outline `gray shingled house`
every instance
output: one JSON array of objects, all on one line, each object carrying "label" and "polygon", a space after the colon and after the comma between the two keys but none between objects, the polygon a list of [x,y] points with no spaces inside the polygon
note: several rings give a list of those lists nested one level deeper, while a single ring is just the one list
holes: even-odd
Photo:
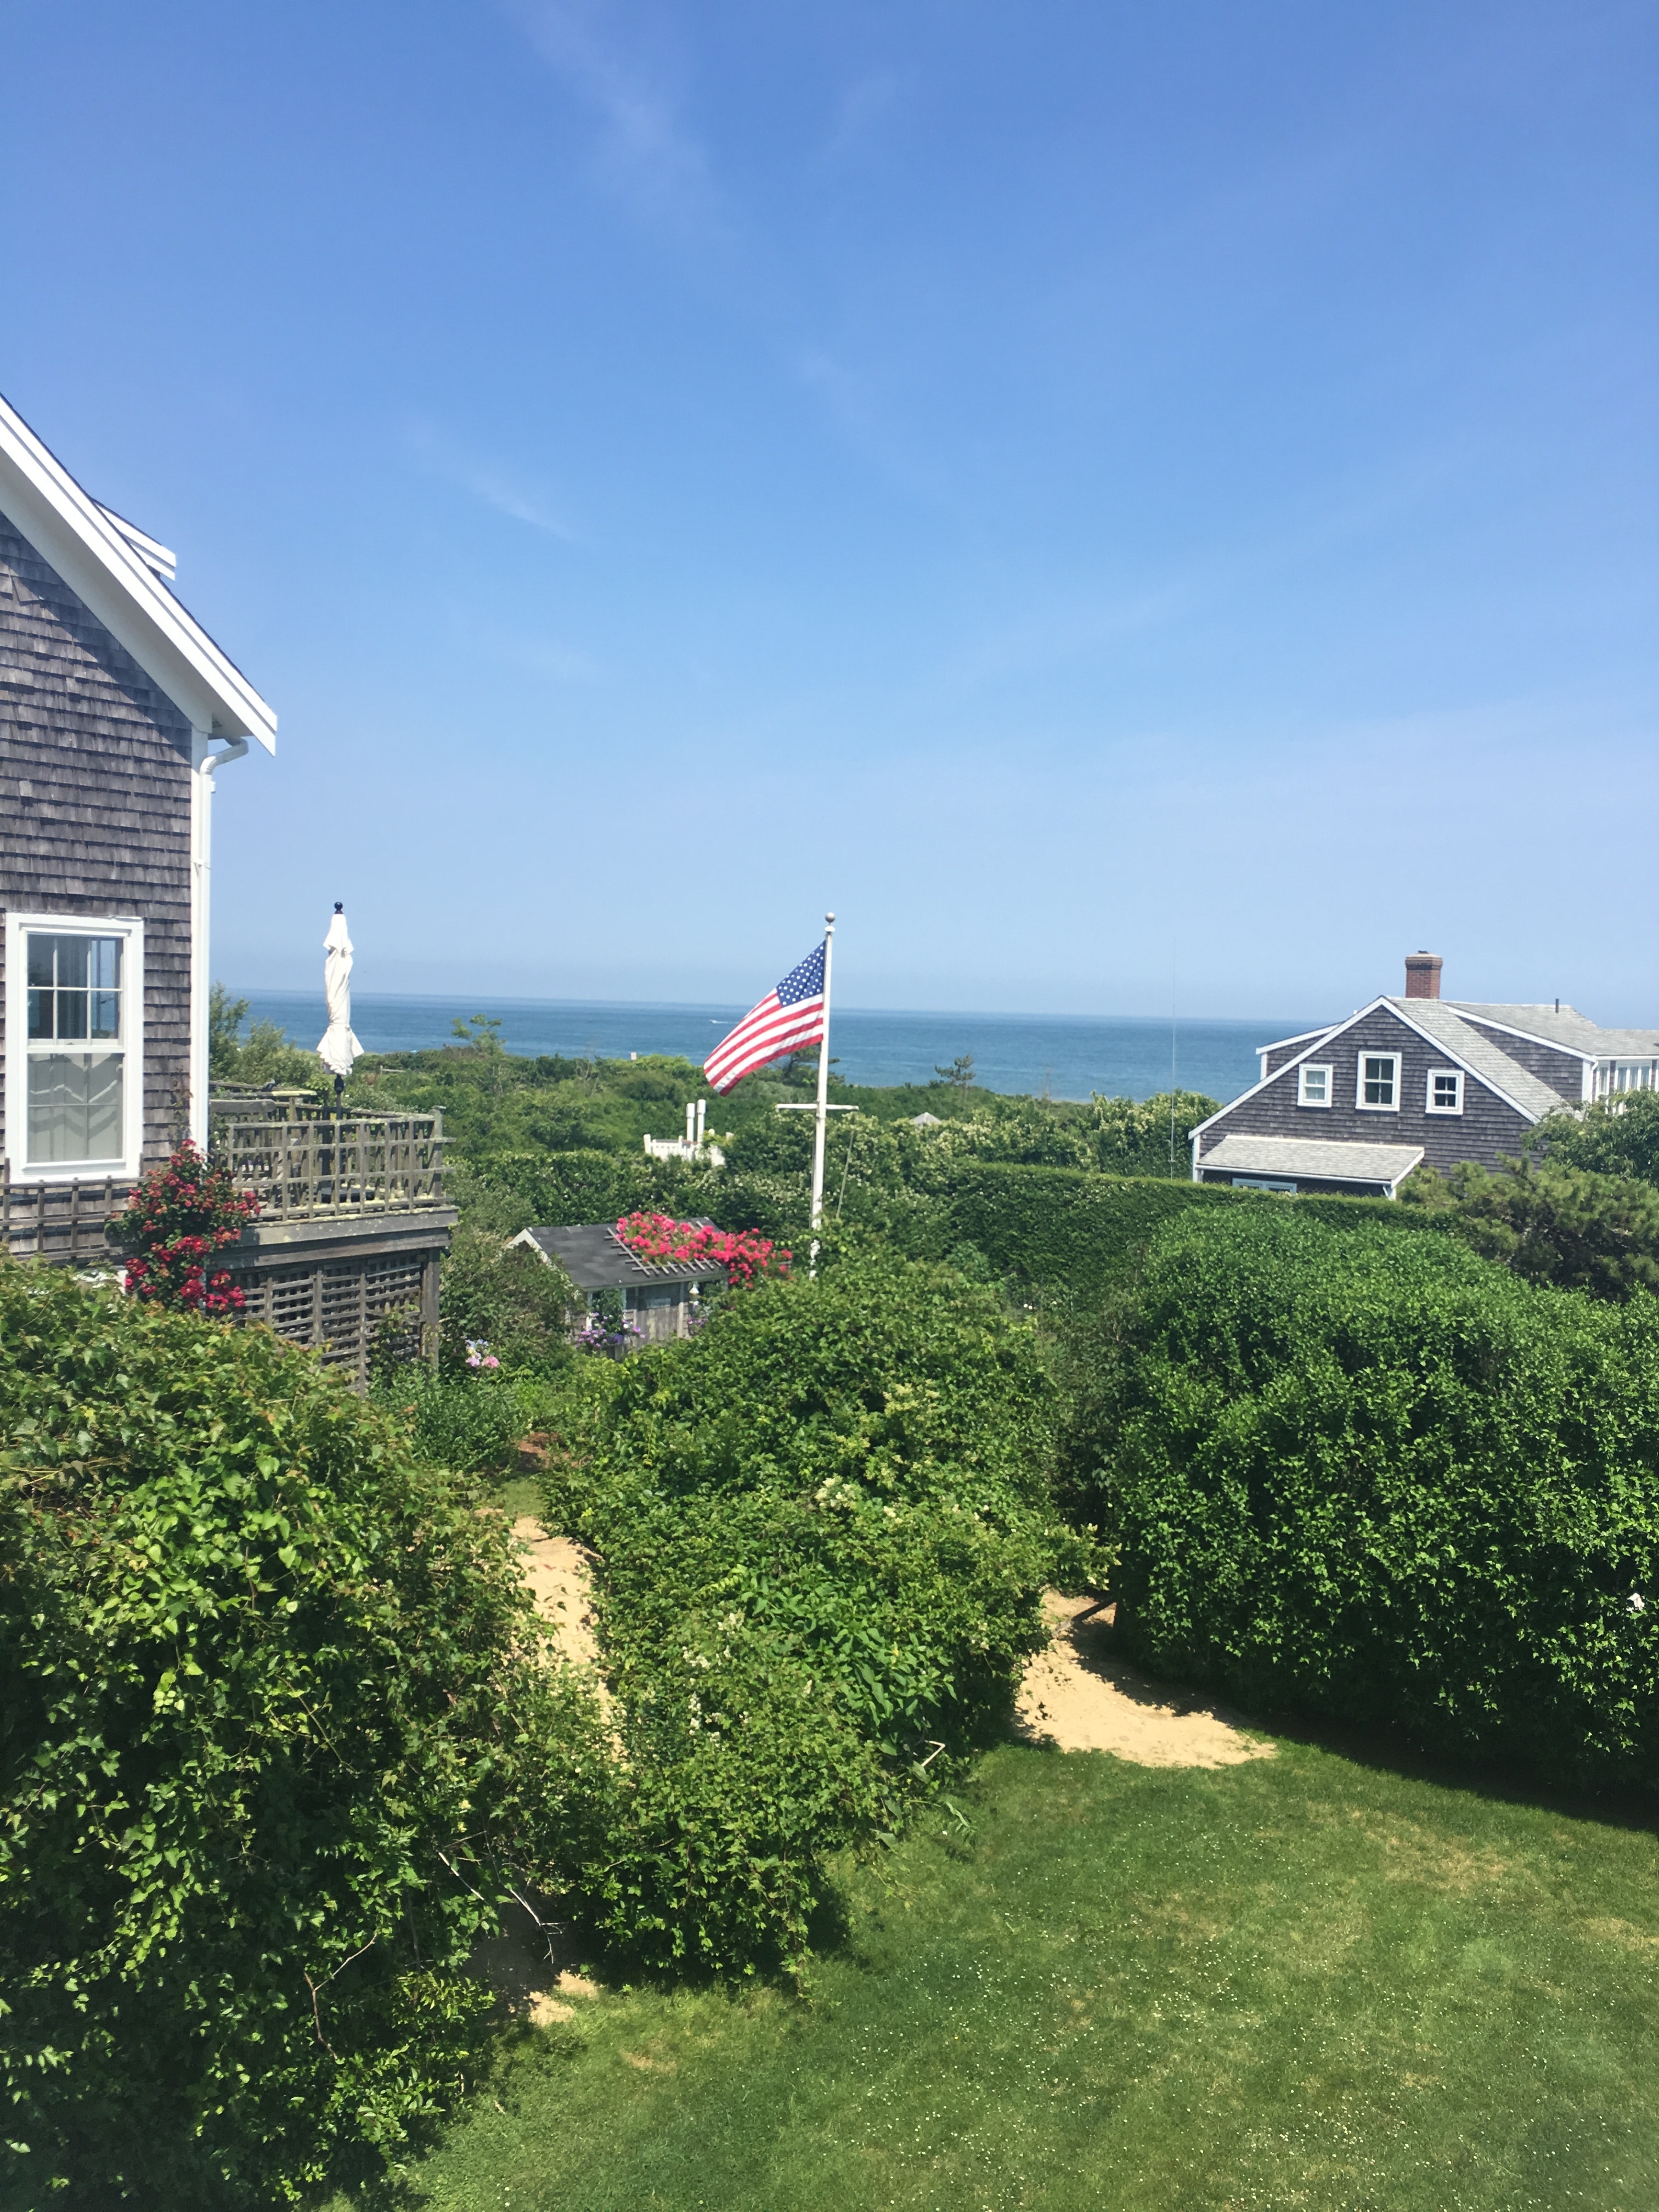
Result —
[{"label": "gray shingled house", "polygon": [[1441,959],[1425,951],[1407,957],[1404,996],[1377,998],[1342,1022],[1259,1048],[1261,1073],[1256,1084],[1191,1133],[1193,1179],[1278,1192],[1325,1192],[1393,1198],[1403,1179],[1425,1161],[1443,1172],[1467,1161],[1491,1168],[1501,1155],[1519,1155],[1529,1132],[1550,1113],[1623,1091],[1659,1087],[1659,1030],[1604,1030],[1559,1000],[1538,1006],[1444,1001],[1440,996]]},{"label": "gray shingled house", "polygon": [[[644,1259],[623,1243],[613,1224],[526,1228],[508,1246],[524,1246],[537,1253],[547,1264],[562,1267],[592,1313],[605,1291],[621,1295],[624,1318],[638,1330],[644,1342],[663,1341],[688,1334],[704,1287],[725,1283],[725,1270],[717,1261],[657,1262]],[[713,1227],[706,1218],[693,1218],[689,1226]]]},{"label": "gray shingled house", "polygon": [[[183,1132],[208,1146],[210,818],[216,769],[258,744],[275,751],[272,709],[173,594],[173,553],[92,498],[10,407],[0,398],[0,1240],[15,1253],[79,1264],[108,1256],[103,1224]],[[211,1124],[216,1147],[263,1200],[263,1220],[227,1258],[256,1316],[362,1371],[374,1330],[389,1310],[435,1324],[439,1256],[455,1215],[441,1202],[441,1131],[435,1121],[314,1120],[250,1100]]]}]

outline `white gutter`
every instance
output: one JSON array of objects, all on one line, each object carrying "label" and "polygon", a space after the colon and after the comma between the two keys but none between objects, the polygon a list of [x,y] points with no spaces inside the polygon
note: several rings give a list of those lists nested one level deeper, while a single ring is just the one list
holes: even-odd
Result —
[{"label": "white gutter", "polygon": [[[205,1152],[209,1135],[210,1061],[211,807],[217,766],[245,757],[250,748],[248,737],[218,738],[216,732],[193,730],[191,789],[191,964],[188,1131],[192,1140]],[[216,740],[225,746],[221,752],[211,750]]]}]

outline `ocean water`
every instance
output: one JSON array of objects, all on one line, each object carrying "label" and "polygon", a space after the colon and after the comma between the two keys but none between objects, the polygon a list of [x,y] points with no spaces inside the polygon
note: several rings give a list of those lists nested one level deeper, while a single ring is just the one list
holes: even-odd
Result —
[{"label": "ocean water", "polygon": [[[977,1081],[995,1091],[1085,1100],[1094,1091],[1141,1099],[1170,1087],[1172,1028],[1168,1019],[897,1012],[836,1008],[832,1021],[832,1054],[839,1074],[854,1084],[888,1085],[932,1080],[935,1067],[971,1053]],[[501,1042],[515,1054],[626,1057],[630,1053],[674,1053],[700,1062],[747,1006],[487,999],[362,994],[353,996],[353,1029],[366,1049],[384,1052],[428,1048],[451,1041],[453,1022],[481,1013],[500,1021]],[[1178,1019],[1174,1027],[1174,1069],[1179,1085],[1228,1101],[1257,1079],[1256,1045],[1312,1026],[1307,1019],[1287,1017],[1257,1020]],[[232,996],[246,996],[254,1017],[276,1022],[302,1047],[314,1044],[326,1024],[320,989],[314,994],[232,990]]]}]

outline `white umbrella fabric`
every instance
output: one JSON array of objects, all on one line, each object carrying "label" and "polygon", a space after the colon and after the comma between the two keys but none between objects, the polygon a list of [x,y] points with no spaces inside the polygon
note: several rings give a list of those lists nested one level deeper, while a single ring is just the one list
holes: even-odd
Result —
[{"label": "white umbrella fabric", "polygon": [[353,963],[353,951],[342,904],[337,902],[325,940],[325,989],[329,1025],[316,1050],[325,1068],[341,1083],[349,1076],[355,1060],[364,1051],[350,1028],[350,978]]}]

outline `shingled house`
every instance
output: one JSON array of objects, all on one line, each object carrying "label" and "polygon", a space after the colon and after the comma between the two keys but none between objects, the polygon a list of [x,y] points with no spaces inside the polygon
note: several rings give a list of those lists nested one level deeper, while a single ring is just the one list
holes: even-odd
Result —
[{"label": "shingled house", "polygon": [[[546,1263],[562,1267],[582,1297],[590,1314],[597,1310],[605,1293],[619,1296],[624,1320],[638,1332],[642,1342],[663,1341],[688,1334],[705,1287],[725,1283],[726,1272],[719,1261],[653,1261],[642,1257],[623,1242],[613,1224],[526,1228],[510,1243],[532,1249]],[[713,1227],[705,1218],[693,1218],[690,1227]]]},{"label": "shingled house", "polygon": [[[257,744],[275,752],[274,712],[171,592],[175,556],[153,538],[94,500],[13,410],[0,398],[0,1241],[15,1254],[81,1264],[110,1256],[103,1224],[183,1132],[208,1146],[210,823],[216,772]],[[362,1372],[373,1333],[387,1310],[436,1321],[437,1262],[455,1214],[443,1206],[436,1117],[315,1121],[252,1101],[214,1129],[218,1148],[265,1206],[260,1224],[229,1256],[255,1315]]]},{"label": "shingled house", "polygon": [[1606,1030],[1559,1001],[1536,1006],[1446,1001],[1440,997],[1441,959],[1423,951],[1407,958],[1405,995],[1375,999],[1345,1021],[1259,1048],[1261,1073],[1256,1085],[1192,1132],[1193,1180],[1287,1193],[1317,1191],[1393,1198],[1404,1178],[1425,1161],[1442,1173],[1466,1161],[1492,1168],[1502,1155],[1519,1155],[1531,1130],[1550,1113],[1622,1091],[1659,1087],[1659,1030]]}]

